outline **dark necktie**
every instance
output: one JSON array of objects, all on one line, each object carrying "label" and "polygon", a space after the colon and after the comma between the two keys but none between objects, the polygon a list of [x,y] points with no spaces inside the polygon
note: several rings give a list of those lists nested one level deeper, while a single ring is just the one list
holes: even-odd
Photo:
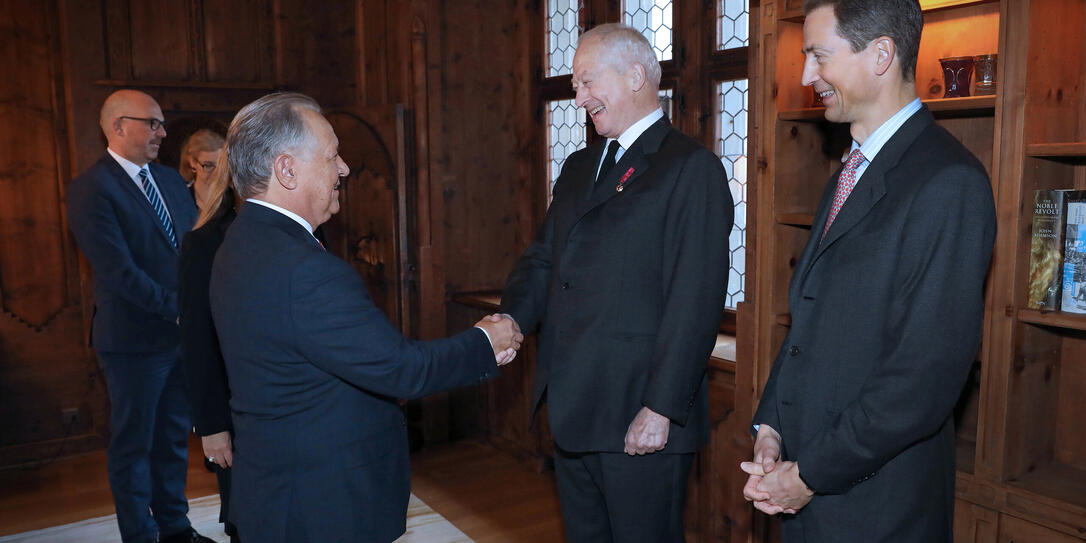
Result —
[{"label": "dark necktie", "polygon": [[142,168],[139,172],[138,176],[144,193],[164,228],[173,246],[177,248],[177,242],[175,232],[173,226],[162,199],[157,189],[150,179],[146,168]]},{"label": "dark necktie", "polygon": [[620,146],[617,140],[612,140],[608,146],[607,153],[599,170],[596,180],[596,184],[597,188],[610,169],[614,168],[616,161],[616,155]]}]

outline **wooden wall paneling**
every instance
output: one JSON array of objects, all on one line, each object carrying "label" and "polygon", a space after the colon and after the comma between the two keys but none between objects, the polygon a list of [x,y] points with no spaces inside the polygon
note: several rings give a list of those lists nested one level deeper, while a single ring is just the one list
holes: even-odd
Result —
[{"label": "wooden wall paneling", "polygon": [[197,48],[203,61],[203,69],[198,71],[208,82],[258,83],[271,86],[274,80],[273,66],[275,52],[272,25],[272,0],[234,0],[230,2],[204,1],[198,4],[203,8],[198,12],[203,39]]},{"label": "wooden wall paneling", "polygon": [[[93,358],[87,356],[80,300],[78,259],[67,233],[62,209],[63,188],[71,169],[68,139],[67,99],[64,72],[64,47],[59,29],[62,10],[55,3],[7,2],[0,11],[0,28],[8,37],[0,47],[0,55],[10,66],[22,66],[17,77],[0,82],[0,116],[8,120],[0,129],[0,142],[13,151],[0,159],[0,305],[4,306],[0,316],[0,465],[11,465],[89,450],[103,445],[98,429],[104,407],[104,394]],[[63,425],[61,409],[75,408],[79,414],[75,423]]]},{"label": "wooden wall paneling", "polygon": [[[130,0],[104,0],[97,6],[93,3],[75,2],[71,0],[62,0],[72,8],[73,12],[78,11],[90,16],[94,12],[92,17],[85,19],[75,19],[91,32],[100,31],[106,40],[107,54],[106,62],[108,78],[120,80],[129,80],[133,78],[133,70],[131,22],[129,8]],[[95,23],[101,18],[100,25],[97,29]],[[92,53],[97,51],[88,50]]]},{"label": "wooden wall paneling", "polygon": [[[153,3],[129,0],[128,4],[130,41],[131,47],[133,80],[189,80],[196,76],[194,52],[195,48],[189,0],[160,0]],[[112,39],[122,39],[119,32],[107,34]]]},{"label": "wooden wall paneling", "polygon": [[417,204],[415,208],[417,229],[419,301],[419,333],[421,338],[434,338],[443,335],[445,328],[445,288],[443,240],[441,215],[443,211],[440,187],[431,180],[431,114],[434,101],[430,99],[431,87],[428,51],[428,34],[424,7],[416,3],[411,14],[412,28],[410,39],[410,71],[416,140],[415,164],[416,170]]},{"label": "wooden wall paneling", "polygon": [[[475,291],[500,287],[520,250],[517,229],[509,227],[516,222],[518,161],[525,159],[516,155],[518,135],[513,118],[532,110],[524,96],[517,96],[512,74],[521,68],[515,43],[522,38],[516,14],[524,8],[515,3],[491,0],[468,5],[440,6],[442,29],[439,48],[444,80],[441,95],[442,122],[435,130],[440,134],[439,169],[443,178],[447,255],[446,268],[447,292]],[[479,32],[479,21],[487,21],[486,32]]]},{"label": "wooden wall paneling", "polygon": [[355,106],[359,94],[357,70],[361,69],[358,61],[360,57],[355,36],[355,10],[360,8],[359,3],[351,0],[328,0],[315,9],[313,3],[302,0],[277,0],[275,14],[277,51],[276,68],[278,80],[277,85],[314,96],[325,109]]}]

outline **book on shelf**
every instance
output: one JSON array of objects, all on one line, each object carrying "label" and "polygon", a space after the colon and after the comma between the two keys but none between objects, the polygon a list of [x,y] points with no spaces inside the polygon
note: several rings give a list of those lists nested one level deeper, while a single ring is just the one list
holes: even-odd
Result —
[{"label": "book on shelf", "polygon": [[1028,308],[1049,311],[1058,310],[1061,302],[1063,241],[1065,232],[1065,202],[1071,190],[1036,190],[1033,218],[1027,303]]},{"label": "book on shelf", "polygon": [[1065,193],[1065,215],[1066,227],[1064,244],[1062,284],[1062,296],[1060,310],[1065,312],[1080,313],[1086,313],[1086,191]]}]

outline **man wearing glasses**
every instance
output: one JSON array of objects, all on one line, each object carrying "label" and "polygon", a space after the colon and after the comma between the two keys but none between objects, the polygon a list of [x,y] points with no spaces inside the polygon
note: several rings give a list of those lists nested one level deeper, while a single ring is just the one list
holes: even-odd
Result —
[{"label": "man wearing glasses", "polygon": [[106,380],[111,404],[108,473],[123,542],[212,542],[191,529],[185,493],[189,412],[179,360],[179,343],[177,291],[178,249],[182,236],[192,228],[197,210],[177,170],[153,163],[166,132],[161,109],[151,96],[135,90],[120,90],[109,96],[101,108],[100,125],[108,142],[107,153],[70,183],[67,201],[68,221],[77,243],[93,269],[95,307],[91,331],[91,346],[95,349]]}]

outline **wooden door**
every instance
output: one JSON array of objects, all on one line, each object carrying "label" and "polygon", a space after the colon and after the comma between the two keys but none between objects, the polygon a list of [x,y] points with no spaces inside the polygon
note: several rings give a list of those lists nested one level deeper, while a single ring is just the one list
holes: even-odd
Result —
[{"label": "wooden door", "polygon": [[405,335],[412,336],[416,329],[416,296],[414,246],[412,242],[413,221],[406,208],[410,194],[407,150],[412,148],[408,113],[401,105],[366,108],[338,109],[327,111],[326,115],[338,137],[340,154],[351,170],[340,191],[341,210],[323,227],[329,242],[329,249],[349,262],[363,278],[375,303]]}]

